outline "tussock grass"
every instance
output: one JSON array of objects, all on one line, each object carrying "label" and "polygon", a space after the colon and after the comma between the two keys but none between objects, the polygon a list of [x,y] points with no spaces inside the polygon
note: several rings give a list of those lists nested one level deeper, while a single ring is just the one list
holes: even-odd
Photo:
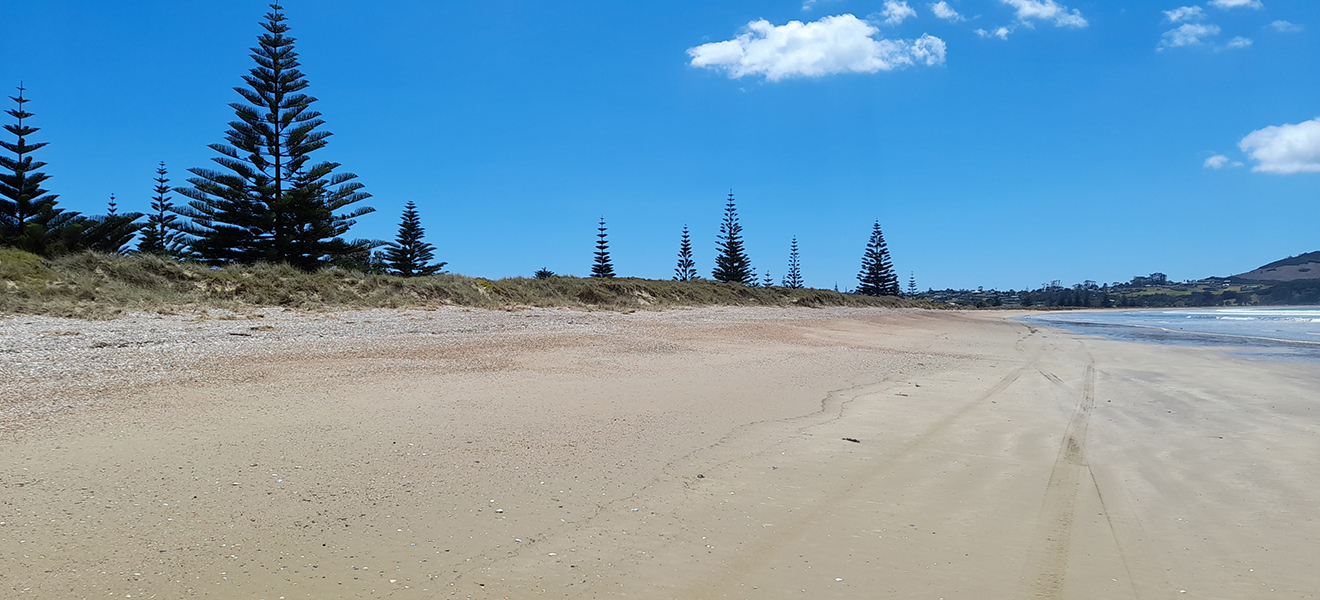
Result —
[{"label": "tussock grass", "polygon": [[448,274],[413,278],[369,274],[330,267],[310,274],[285,265],[232,266],[219,269],[144,255],[124,256],[84,253],[47,260],[16,250],[0,248],[0,313],[45,315],[93,319],[111,318],[129,311],[169,312],[212,309],[225,309],[240,312],[271,306],[303,310],[333,310],[371,308],[423,308],[453,305],[490,309],[525,307],[564,307],[581,309],[640,310],[723,305],[736,306],[825,306],[938,308],[927,301],[886,297],[876,298],[815,289],[755,288],[705,281],[682,282],[628,278],[590,279],[572,277],[487,279]]}]

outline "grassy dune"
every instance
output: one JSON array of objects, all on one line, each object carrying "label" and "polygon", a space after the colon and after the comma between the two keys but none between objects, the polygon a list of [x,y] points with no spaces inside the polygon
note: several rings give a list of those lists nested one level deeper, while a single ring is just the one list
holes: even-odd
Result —
[{"label": "grassy dune", "polygon": [[0,313],[60,316],[97,319],[111,318],[129,311],[168,312],[216,308],[240,311],[269,307],[317,310],[372,308],[420,308],[453,305],[493,309],[520,307],[563,307],[583,309],[628,310],[717,305],[776,306],[936,307],[926,301],[888,297],[876,298],[814,289],[754,288],[708,281],[685,282],[623,278],[607,280],[557,276],[546,279],[513,278],[492,280],[455,275],[407,278],[328,268],[311,274],[283,265],[234,266],[217,269],[150,256],[121,256],[86,253],[46,260],[13,249],[0,249]]}]

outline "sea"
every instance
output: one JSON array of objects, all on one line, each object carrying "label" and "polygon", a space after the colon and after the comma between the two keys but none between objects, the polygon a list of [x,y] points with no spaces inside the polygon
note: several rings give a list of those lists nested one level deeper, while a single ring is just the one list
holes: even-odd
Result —
[{"label": "sea", "polygon": [[1258,358],[1320,362],[1320,307],[1234,307],[1226,308],[1087,312],[1083,311],[1051,313],[1019,318],[1026,322],[1062,328],[1080,333],[1102,336],[1113,339],[1153,343],[1221,347],[1233,353]]}]

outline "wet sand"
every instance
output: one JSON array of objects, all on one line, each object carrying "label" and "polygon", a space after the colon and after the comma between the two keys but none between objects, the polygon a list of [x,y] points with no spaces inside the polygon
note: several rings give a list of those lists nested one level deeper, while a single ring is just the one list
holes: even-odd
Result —
[{"label": "wet sand", "polygon": [[450,310],[302,315],[275,313],[249,320],[145,316],[105,323],[0,317],[0,592],[14,598],[386,598],[1311,598],[1320,587],[1312,562],[1320,552],[1319,365],[1238,358],[1218,350],[1109,341],[1013,322],[1005,314],[866,310],[710,309],[629,314],[556,311],[491,312]]}]

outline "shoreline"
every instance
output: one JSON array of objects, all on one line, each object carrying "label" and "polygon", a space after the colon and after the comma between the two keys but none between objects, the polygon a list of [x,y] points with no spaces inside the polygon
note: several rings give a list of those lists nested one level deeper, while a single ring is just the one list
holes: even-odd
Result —
[{"label": "shoreline", "polygon": [[272,313],[258,319],[220,321],[156,316],[95,323],[26,317],[0,319],[0,379],[6,402],[0,436],[0,587],[15,597],[168,596],[499,598],[628,596],[646,598],[914,597],[1175,597],[1242,598],[1263,592],[1305,594],[1320,582],[1305,566],[1320,526],[1304,518],[1320,486],[1310,458],[1320,453],[1320,417],[1307,400],[1320,383],[1315,366],[1244,360],[1214,350],[1113,341],[1020,323],[1003,314],[913,310],[716,308],[633,314],[536,309],[509,313],[453,309],[319,314]]}]

